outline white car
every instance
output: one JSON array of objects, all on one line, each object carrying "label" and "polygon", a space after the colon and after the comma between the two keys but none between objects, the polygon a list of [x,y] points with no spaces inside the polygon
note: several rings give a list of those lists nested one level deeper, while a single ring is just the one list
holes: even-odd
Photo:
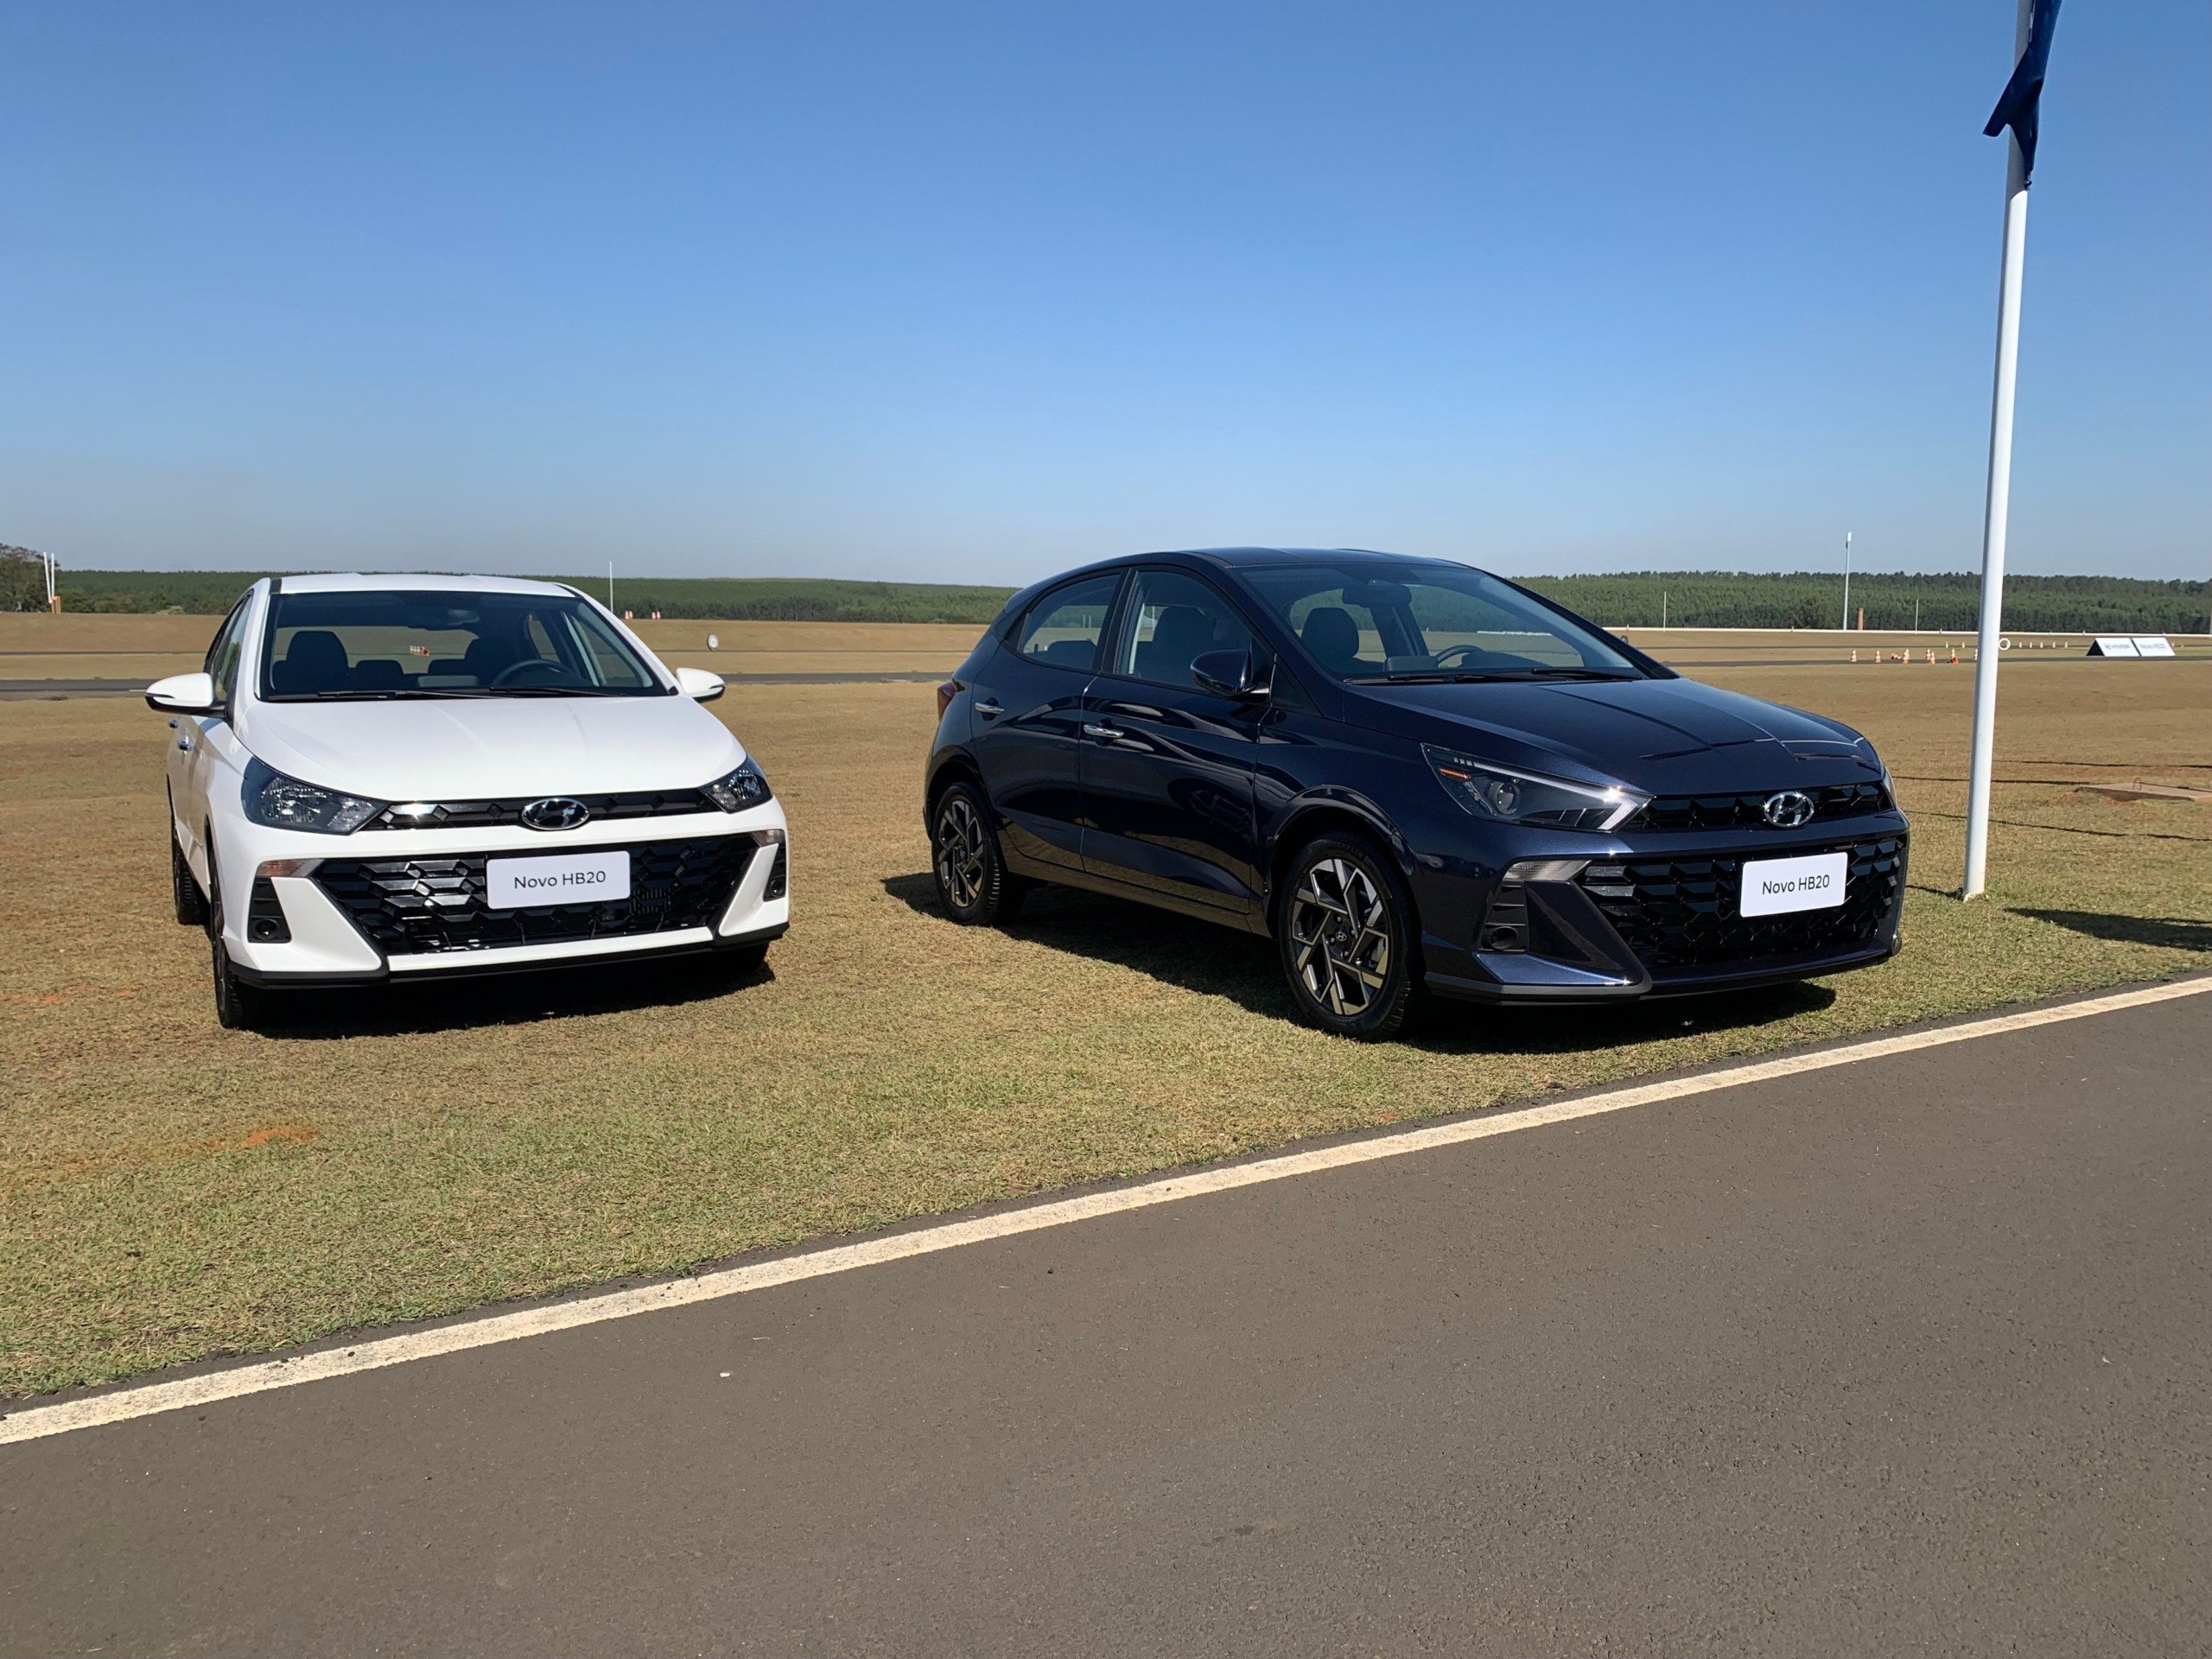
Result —
[{"label": "white car", "polygon": [[277,988],[528,969],[713,949],[740,971],[756,966],[789,923],[787,824],[780,804],[737,739],[700,703],[722,695],[722,680],[696,669],[668,670],[613,614],[574,588],[543,582],[471,576],[324,575],[264,579],[249,589],[219,630],[200,672],[170,677],[148,688],[148,704],[175,716],[168,770],[176,919],[208,930],[218,1020],[231,1027],[265,1019]]}]

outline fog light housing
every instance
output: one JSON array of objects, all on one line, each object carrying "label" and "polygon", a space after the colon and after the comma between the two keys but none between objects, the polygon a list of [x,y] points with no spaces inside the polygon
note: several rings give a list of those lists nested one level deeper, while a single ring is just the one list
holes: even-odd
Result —
[{"label": "fog light housing", "polygon": [[247,940],[257,944],[289,943],[292,935],[271,880],[266,874],[257,875],[251,892],[245,930]]},{"label": "fog light housing", "polygon": [[1507,868],[1491,899],[1479,934],[1478,946],[1480,950],[1511,954],[1524,954],[1529,948],[1529,927],[1525,885],[1528,881],[1568,881],[1580,874],[1589,861],[1578,859],[1542,859],[1520,861]]}]

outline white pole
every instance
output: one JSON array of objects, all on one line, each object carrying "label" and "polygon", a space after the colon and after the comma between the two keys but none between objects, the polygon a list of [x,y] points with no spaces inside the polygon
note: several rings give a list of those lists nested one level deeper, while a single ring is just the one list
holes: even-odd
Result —
[{"label": "white pole", "polygon": [[1843,613],[1842,628],[1847,632],[1851,627],[1850,594],[1850,552],[1852,543],[1852,533],[1847,531],[1845,537],[1843,575]]},{"label": "white pole", "polygon": [[[1985,512],[1985,532],[1962,899],[1969,899],[1985,893],[1996,699],[2013,431],[2019,321],[2028,194],[2024,163],[2016,136],[2006,130],[2007,188],[2004,212],[1999,311]],[[2032,0],[2018,0],[2015,49],[2016,62],[2028,45]]]},{"label": "white pole", "polygon": [[610,611],[613,610],[614,598],[614,569],[613,562],[610,560],[607,568],[607,607]]}]

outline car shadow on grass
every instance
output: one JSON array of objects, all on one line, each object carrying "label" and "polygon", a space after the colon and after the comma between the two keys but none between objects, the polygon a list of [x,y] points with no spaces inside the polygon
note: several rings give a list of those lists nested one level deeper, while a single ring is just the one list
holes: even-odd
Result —
[{"label": "car shadow on grass", "polygon": [[[1008,936],[1139,972],[1176,988],[1225,998],[1255,1014],[1294,1022],[1297,1017],[1272,940],[1141,904],[1072,888],[1046,886],[1031,891],[1018,917],[1003,927]],[[1802,982],[1689,998],[1582,1007],[1527,1006],[1504,1009],[1465,1001],[1433,1000],[1421,1020],[1398,1039],[1408,1046],[1441,1055],[1581,1053],[1691,1034],[1768,1025],[1828,1007],[1836,995],[1827,985]],[[918,912],[952,925],[937,902],[932,877],[925,873],[886,878],[884,891]]]},{"label": "car shadow on grass", "polygon": [[2012,913],[2051,924],[2102,940],[2202,952],[2212,951],[2212,921],[2183,918],[2150,918],[2053,909],[2018,908]]},{"label": "car shadow on grass", "polygon": [[380,983],[338,990],[288,991],[263,1033],[278,1040],[334,1040],[357,1037],[416,1034],[531,1023],[585,1015],[669,1009],[715,999],[774,980],[772,964],[741,972],[719,955],[702,954],[641,962],[587,963],[520,973],[464,976],[438,983]]}]

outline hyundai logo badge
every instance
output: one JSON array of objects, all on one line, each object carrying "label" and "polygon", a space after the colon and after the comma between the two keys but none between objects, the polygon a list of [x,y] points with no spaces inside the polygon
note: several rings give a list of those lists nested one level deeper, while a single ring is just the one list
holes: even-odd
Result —
[{"label": "hyundai logo badge", "polygon": [[524,825],[534,830],[545,831],[569,830],[582,826],[590,817],[590,810],[583,802],[570,798],[549,798],[531,802],[521,809],[520,818]]},{"label": "hyundai logo badge", "polygon": [[1813,798],[1801,791],[1781,791],[1768,798],[1763,804],[1762,813],[1767,823],[1780,830],[1798,828],[1811,820],[1816,810]]}]

